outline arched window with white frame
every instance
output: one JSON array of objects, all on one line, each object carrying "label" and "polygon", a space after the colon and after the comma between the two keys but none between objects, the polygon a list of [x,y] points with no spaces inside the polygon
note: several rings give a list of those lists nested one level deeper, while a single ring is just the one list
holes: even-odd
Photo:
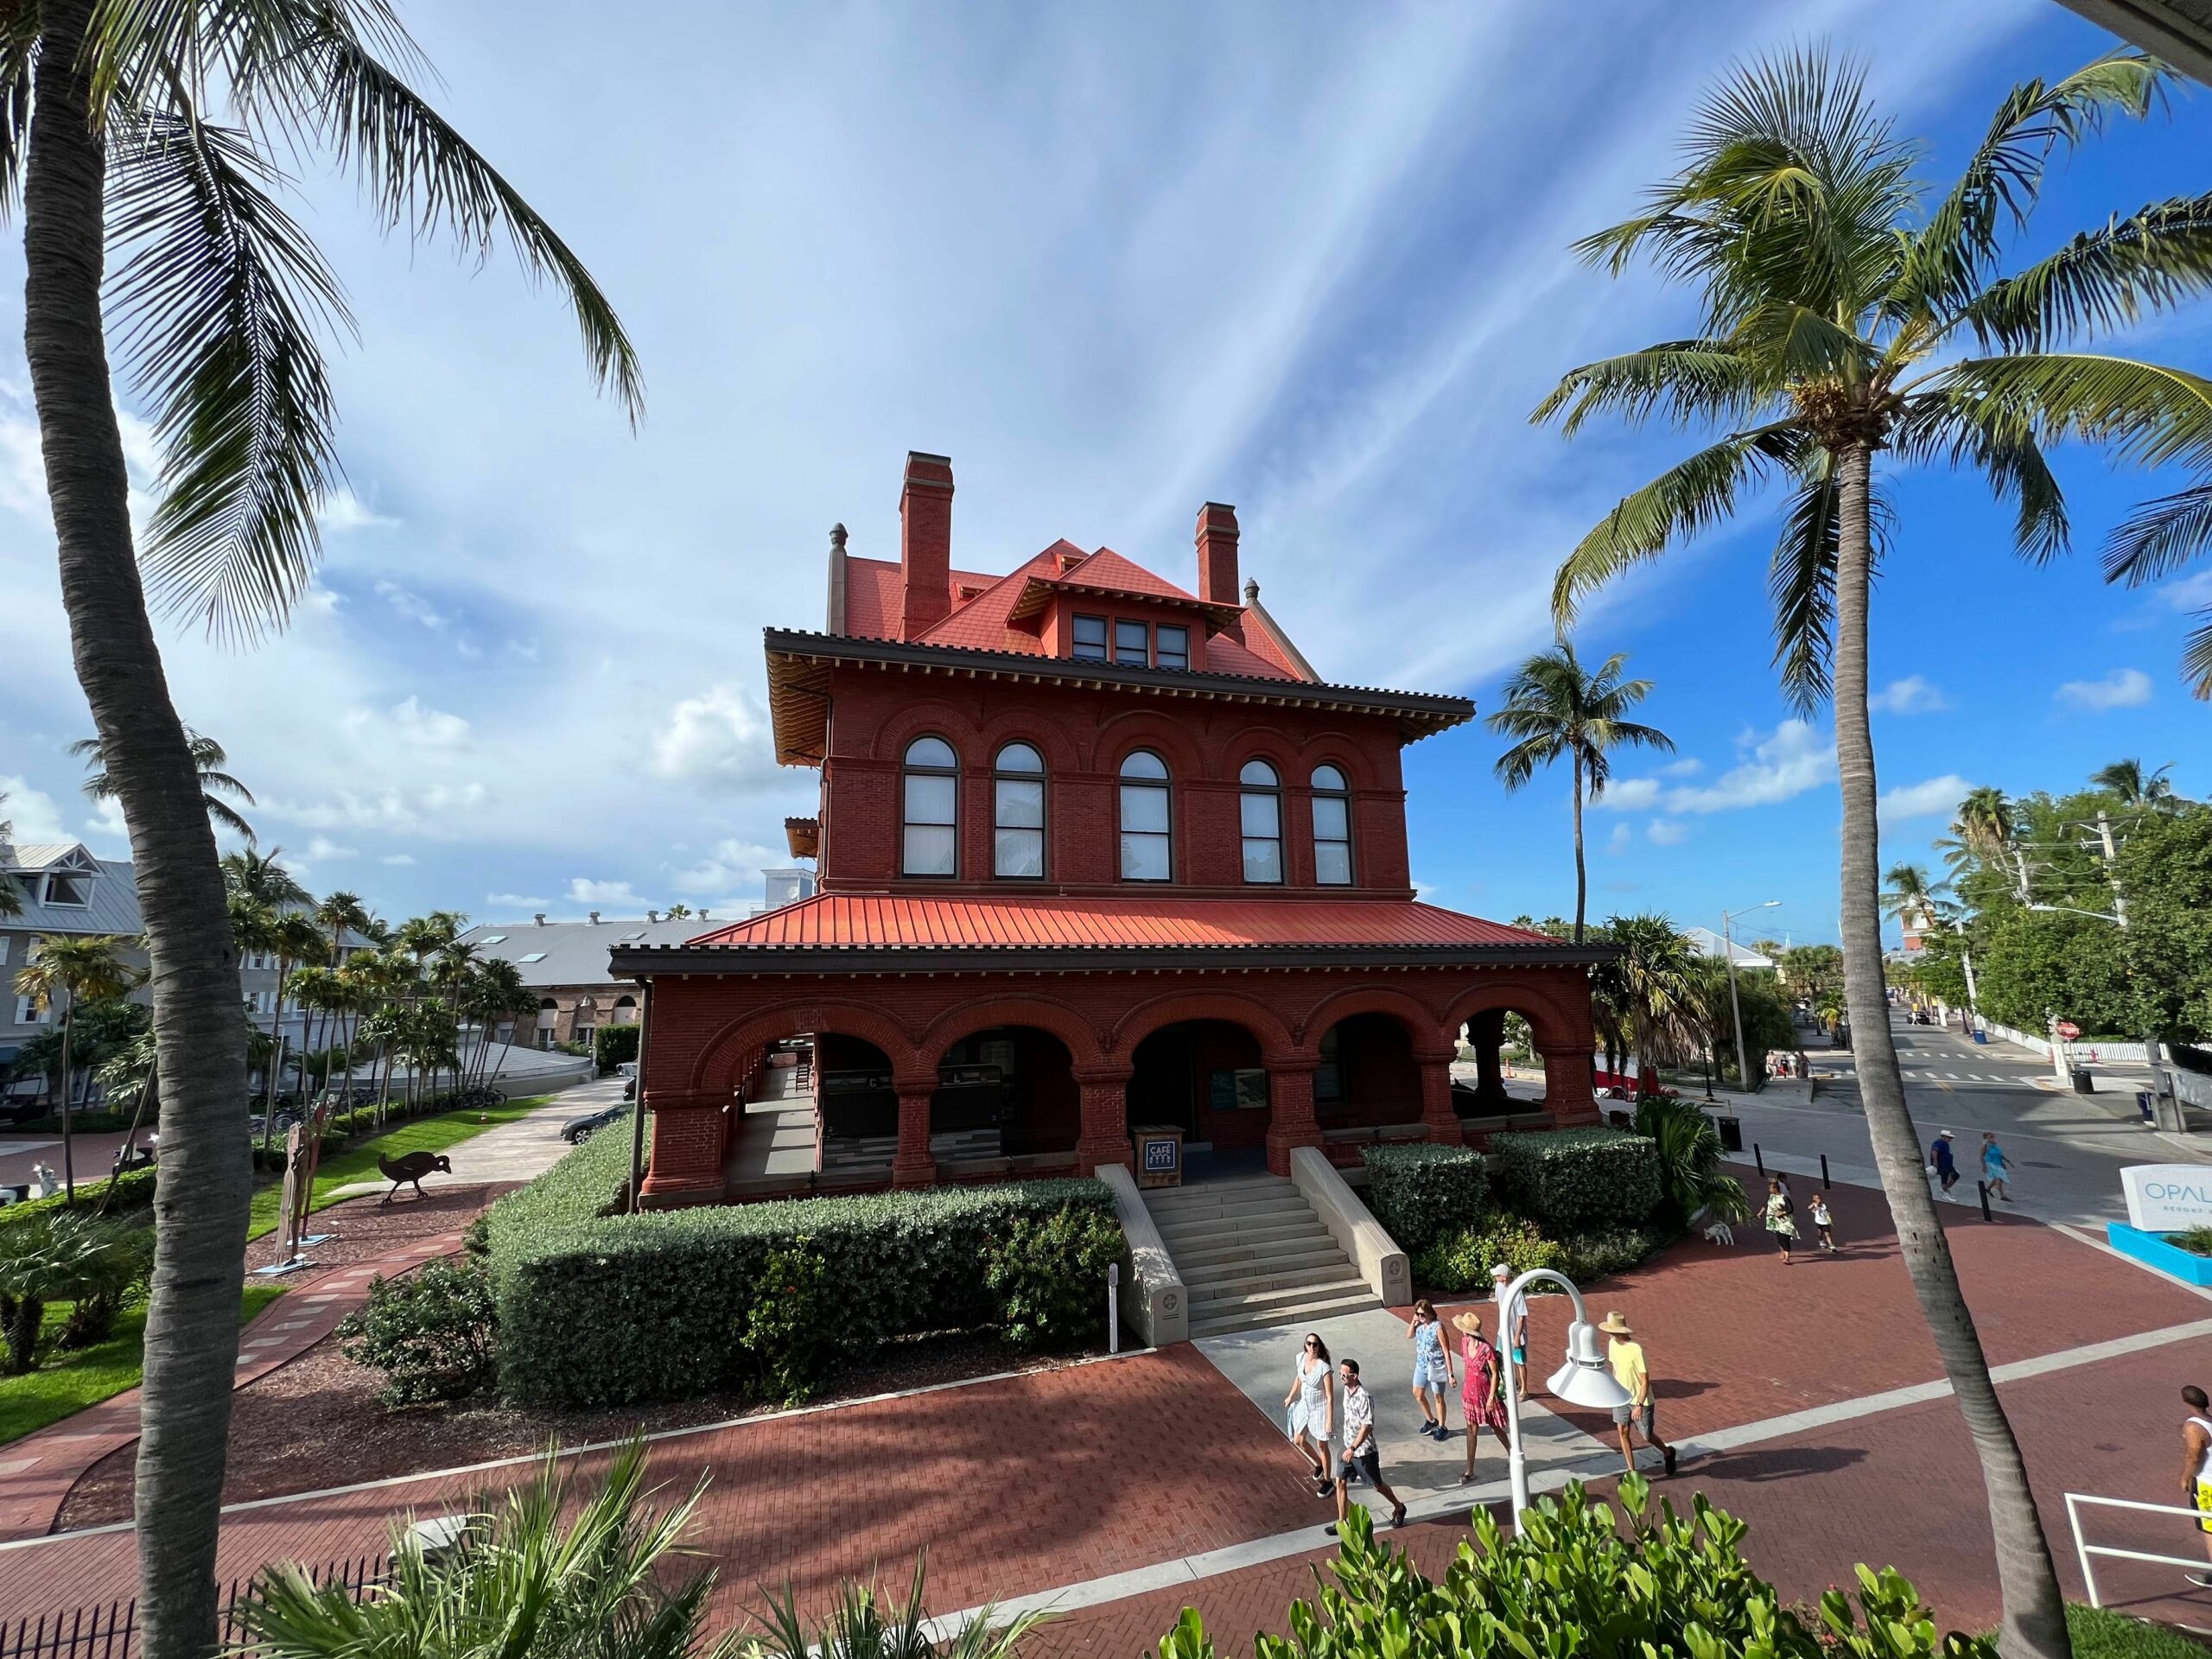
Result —
[{"label": "arched window with white frame", "polygon": [[994,766],[994,874],[1001,879],[1040,879],[1045,875],[1046,768],[1042,756],[1033,745],[1018,741],[1007,744],[997,753]]},{"label": "arched window with white frame", "polygon": [[1166,882],[1173,879],[1170,773],[1164,761],[1150,751],[1138,750],[1127,756],[1120,768],[1120,872],[1123,880]]},{"label": "arched window with white frame", "polygon": [[906,876],[951,877],[957,874],[957,756],[944,739],[932,735],[915,739],[906,748],[902,772],[902,874]]},{"label": "arched window with white frame", "polygon": [[1335,766],[1325,764],[1315,767],[1311,777],[1316,882],[1319,885],[1351,885],[1353,880],[1349,810],[1349,789],[1344,772]]},{"label": "arched window with white frame", "polygon": [[1257,758],[1245,763],[1240,770],[1240,811],[1243,879],[1247,883],[1281,885],[1284,880],[1281,779],[1274,766]]}]

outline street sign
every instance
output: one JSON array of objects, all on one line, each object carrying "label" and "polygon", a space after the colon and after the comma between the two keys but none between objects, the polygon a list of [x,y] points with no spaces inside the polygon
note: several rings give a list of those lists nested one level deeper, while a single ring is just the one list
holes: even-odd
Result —
[{"label": "street sign", "polygon": [[2081,1028],[2073,1022],[2061,1020],[2056,1026],[2056,1031],[2062,1039],[2071,1041],[2081,1036]]},{"label": "street sign", "polygon": [[2191,1164],[2127,1166],[2120,1171],[2131,1225],[2143,1232],[2165,1234],[2212,1224],[2212,1166]]}]

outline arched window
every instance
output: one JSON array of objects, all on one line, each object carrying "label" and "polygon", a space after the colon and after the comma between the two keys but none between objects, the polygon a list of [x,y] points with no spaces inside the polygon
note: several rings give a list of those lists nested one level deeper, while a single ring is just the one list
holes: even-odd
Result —
[{"label": "arched window", "polygon": [[940,738],[925,735],[908,744],[904,756],[902,874],[908,876],[954,876],[957,873],[957,757],[950,745]]},{"label": "arched window", "polygon": [[1120,766],[1120,865],[1122,880],[1164,882],[1172,879],[1169,772],[1164,762],[1154,753],[1142,750],[1132,753]]},{"label": "arched window", "polygon": [[1348,786],[1343,772],[1331,764],[1316,767],[1312,775],[1313,828],[1317,884],[1325,885],[1350,885],[1352,880]]},{"label": "arched window", "polygon": [[1279,884],[1284,880],[1282,850],[1280,779],[1274,768],[1262,760],[1246,761],[1239,773],[1243,880],[1249,883]]},{"label": "arched window", "polygon": [[1014,741],[1000,749],[994,769],[994,874],[1002,878],[1042,878],[1045,874],[1045,764],[1039,753],[1029,744]]}]

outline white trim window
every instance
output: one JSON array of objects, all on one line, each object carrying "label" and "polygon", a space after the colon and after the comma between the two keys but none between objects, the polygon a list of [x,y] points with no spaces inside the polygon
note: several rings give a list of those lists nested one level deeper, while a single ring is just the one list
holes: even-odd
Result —
[{"label": "white trim window", "polygon": [[1039,750],[1027,742],[1011,742],[1000,748],[994,765],[994,874],[1001,879],[1040,879],[1045,875],[1046,766]]},{"label": "white trim window", "polygon": [[1120,874],[1123,880],[1163,882],[1173,880],[1171,785],[1170,771],[1158,755],[1146,750],[1136,750],[1125,759],[1120,768]]},{"label": "white trim window", "polygon": [[952,877],[957,874],[957,757],[951,745],[941,737],[928,735],[912,740],[905,751],[902,774],[902,874],[910,877]]},{"label": "white trim window", "polygon": [[1316,766],[1311,779],[1313,791],[1312,810],[1317,885],[1351,885],[1353,880],[1349,810],[1349,790],[1344,773],[1332,764]]},{"label": "white trim window", "polygon": [[1245,763],[1240,770],[1240,814],[1243,880],[1249,884],[1281,885],[1284,880],[1280,776],[1271,764],[1256,758]]}]

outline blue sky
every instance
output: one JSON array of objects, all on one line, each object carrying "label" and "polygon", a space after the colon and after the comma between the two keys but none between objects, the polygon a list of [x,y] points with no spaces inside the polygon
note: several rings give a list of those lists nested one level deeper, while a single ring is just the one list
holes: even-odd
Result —
[{"label": "blue sky", "polygon": [[[1931,31],[1924,5],[1585,7],[1567,35],[1541,7],[666,7],[609,51],[601,13],[576,4],[408,10],[445,83],[437,100],[583,253],[643,352],[650,409],[637,435],[591,391],[559,308],[499,259],[480,270],[378,237],[346,185],[307,172],[303,214],[348,282],[363,336],[336,364],[350,494],[332,505],[323,576],[289,633],[248,653],[164,634],[175,696],[262,798],[254,821],[322,887],[351,887],[391,917],[439,905],[485,918],[749,902],[814,774],[775,768],[766,742],[759,628],[821,625],[826,531],[842,519],[857,553],[896,556],[898,474],[910,447],[953,455],[957,562],[999,570],[1063,535],[1191,580],[1190,523],[1203,499],[1238,504],[1245,570],[1325,676],[1471,695],[1487,710],[1513,660],[1545,643],[1549,572],[1588,524],[1691,440],[1595,429],[1570,444],[1524,416],[1565,368],[1683,330],[1682,296],[1582,270],[1566,251],[1666,171],[1689,104],[1735,54],[1817,38],[1858,54],[1942,179],[2014,79],[2065,72],[2112,43],[2049,0],[1961,0]],[[2118,594],[2096,582],[2095,538],[2148,485],[2078,454],[2063,461],[2081,547],[2069,563],[2030,571],[2011,555],[2006,519],[1970,481],[1911,476],[1874,614],[1887,854],[1919,856],[1966,785],[2062,788],[2121,754],[2168,763],[2185,793],[2212,793],[2207,706],[2189,701],[2174,669],[2188,606],[2212,604],[2212,575],[2183,592]],[[1622,649],[1657,684],[1647,713],[1678,741],[1675,771],[1626,759],[1611,804],[1591,814],[1592,911],[1667,909],[1684,924],[1772,897],[1771,931],[1834,938],[1836,803],[1825,720],[1796,726],[1774,687],[1763,591],[1772,517],[1760,510],[1600,602],[1578,635],[1587,657]],[[19,836],[64,833],[122,856],[118,823],[83,803],[66,746],[90,728],[70,671],[20,355],[19,253],[0,256],[0,764]],[[1564,777],[1503,798],[1489,775],[1497,741],[1473,728],[1408,752],[1414,870],[1433,900],[1499,917],[1572,908]],[[2167,122],[2107,137],[2053,181],[2036,244],[2204,181],[2212,94],[2190,92]],[[2149,327],[2131,346],[2202,369],[2212,310]],[[127,390],[122,402],[142,480],[154,460]]]}]

